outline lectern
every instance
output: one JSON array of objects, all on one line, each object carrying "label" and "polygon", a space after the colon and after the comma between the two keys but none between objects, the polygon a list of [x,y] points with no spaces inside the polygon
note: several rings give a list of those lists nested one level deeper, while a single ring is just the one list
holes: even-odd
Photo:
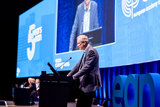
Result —
[{"label": "lectern", "polygon": [[14,97],[15,106],[16,105],[30,105],[30,98],[31,90],[30,89],[20,88],[15,88]]},{"label": "lectern", "polygon": [[39,103],[39,107],[67,107],[67,102],[69,99],[71,86],[72,84],[72,79],[65,76],[56,75],[52,74],[47,74],[43,71],[40,77],[41,80],[40,85],[40,94]]},{"label": "lectern", "polygon": [[[103,44],[102,39],[101,33],[102,31],[102,27],[98,27],[98,28],[93,29],[86,32],[83,32],[82,35],[84,35],[88,36],[89,42],[93,47],[98,46]],[[74,50],[77,50],[78,49],[76,40],[75,39],[74,46]]]}]

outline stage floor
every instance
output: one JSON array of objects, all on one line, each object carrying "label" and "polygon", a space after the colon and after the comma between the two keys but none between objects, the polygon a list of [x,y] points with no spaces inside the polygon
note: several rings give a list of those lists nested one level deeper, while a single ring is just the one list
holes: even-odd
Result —
[{"label": "stage floor", "polygon": [[23,105],[15,105],[13,101],[6,101],[7,106],[3,105],[5,106],[1,105],[0,106],[1,107],[39,107],[39,102],[35,102],[35,104],[33,105],[27,105],[29,106]]},{"label": "stage floor", "polygon": [[[33,105],[27,105],[29,106],[25,105],[15,105],[13,101],[6,101],[6,102],[8,106],[9,107],[39,107],[39,102],[35,102],[35,104]],[[72,102],[68,103],[67,107],[76,107],[76,103]],[[92,107],[104,107],[102,106],[92,105]],[[0,107],[7,107],[5,106],[4,106],[0,105]]]}]

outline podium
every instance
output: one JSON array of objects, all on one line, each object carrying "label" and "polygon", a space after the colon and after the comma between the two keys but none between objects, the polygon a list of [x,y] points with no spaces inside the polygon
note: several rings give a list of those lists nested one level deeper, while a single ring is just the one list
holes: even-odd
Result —
[{"label": "podium", "polygon": [[14,97],[15,106],[16,105],[30,105],[30,98],[31,90],[30,89],[20,88],[15,88]]},{"label": "podium", "polygon": [[40,94],[39,103],[39,107],[67,107],[67,103],[69,99],[71,86],[72,84],[72,79],[65,76],[59,76],[51,74],[42,74],[40,77],[41,82],[40,83]]},{"label": "podium", "polygon": [[[80,35],[84,35],[88,36],[89,42],[93,47],[102,45],[103,44],[102,39],[102,27],[98,27],[98,28],[93,29],[86,32],[84,32]],[[74,47],[74,50],[78,50],[76,39],[75,40],[74,45],[73,49]]]},{"label": "podium", "polygon": [[96,28],[91,30],[87,32],[82,33],[82,34],[87,35],[90,43],[93,47],[97,46],[102,45],[101,38],[102,27],[98,27],[100,28]]}]

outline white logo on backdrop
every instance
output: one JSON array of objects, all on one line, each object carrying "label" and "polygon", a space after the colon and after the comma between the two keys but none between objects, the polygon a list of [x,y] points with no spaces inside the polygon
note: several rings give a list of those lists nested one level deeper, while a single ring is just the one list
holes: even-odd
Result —
[{"label": "white logo on backdrop", "polygon": [[139,0],[122,0],[122,8],[123,14],[127,17],[129,17],[133,18],[133,9],[137,7],[139,2]]},{"label": "white logo on backdrop", "polygon": [[[151,9],[156,8],[159,4],[160,6],[160,0],[158,0],[152,3],[146,7],[145,7],[142,9],[136,12],[134,12],[134,10],[138,5],[140,0],[122,0],[122,10],[123,14],[127,17],[131,17],[132,19],[143,14],[148,11],[153,10]],[[147,3],[148,0],[142,0],[143,2],[141,3],[145,2],[143,3]]]},{"label": "white logo on backdrop", "polygon": [[29,60],[32,60],[33,57],[35,52],[35,44],[40,41],[42,40],[42,26],[38,28],[37,29],[35,24],[33,24],[29,26],[28,39],[28,43],[31,43],[32,45],[31,49],[29,46],[27,49],[27,55]]}]

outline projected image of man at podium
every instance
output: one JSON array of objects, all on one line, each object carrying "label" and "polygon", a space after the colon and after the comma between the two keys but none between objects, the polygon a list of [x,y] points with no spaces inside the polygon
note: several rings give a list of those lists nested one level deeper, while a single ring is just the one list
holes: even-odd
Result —
[{"label": "projected image of man at podium", "polygon": [[72,71],[69,72],[67,76],[69,77],[73,77],[73,80],[79,80],[78,88],[79,88],[78,92],[78,96],[77,107],[91,107],[93,98],[96,90],[101,86],[101,82],[99,68],[99,56],[97,50],[95,49],[89,44],[88,37],[84,35],[81,35],[77,37],[77,46],[78,46],[80,50],[84,50],[83,54],[80,60],[72,70]]},{"label": "projected image of man at podium", "polygon": [[76,42],[75,40],[77,36],[78,35],[83,34],[81,33],[86,32],[95,28],[98,28],[98,16],[97,7],[97,3],[91,0],[84,0],[84,2],[83,2],[80,4],[79,4],[77,9],[75,18],[74,23],[72,27],[72,29],[70,37],[69,51],[75,50],[74,49],[74,47],[76,47],[74,42]]}]

